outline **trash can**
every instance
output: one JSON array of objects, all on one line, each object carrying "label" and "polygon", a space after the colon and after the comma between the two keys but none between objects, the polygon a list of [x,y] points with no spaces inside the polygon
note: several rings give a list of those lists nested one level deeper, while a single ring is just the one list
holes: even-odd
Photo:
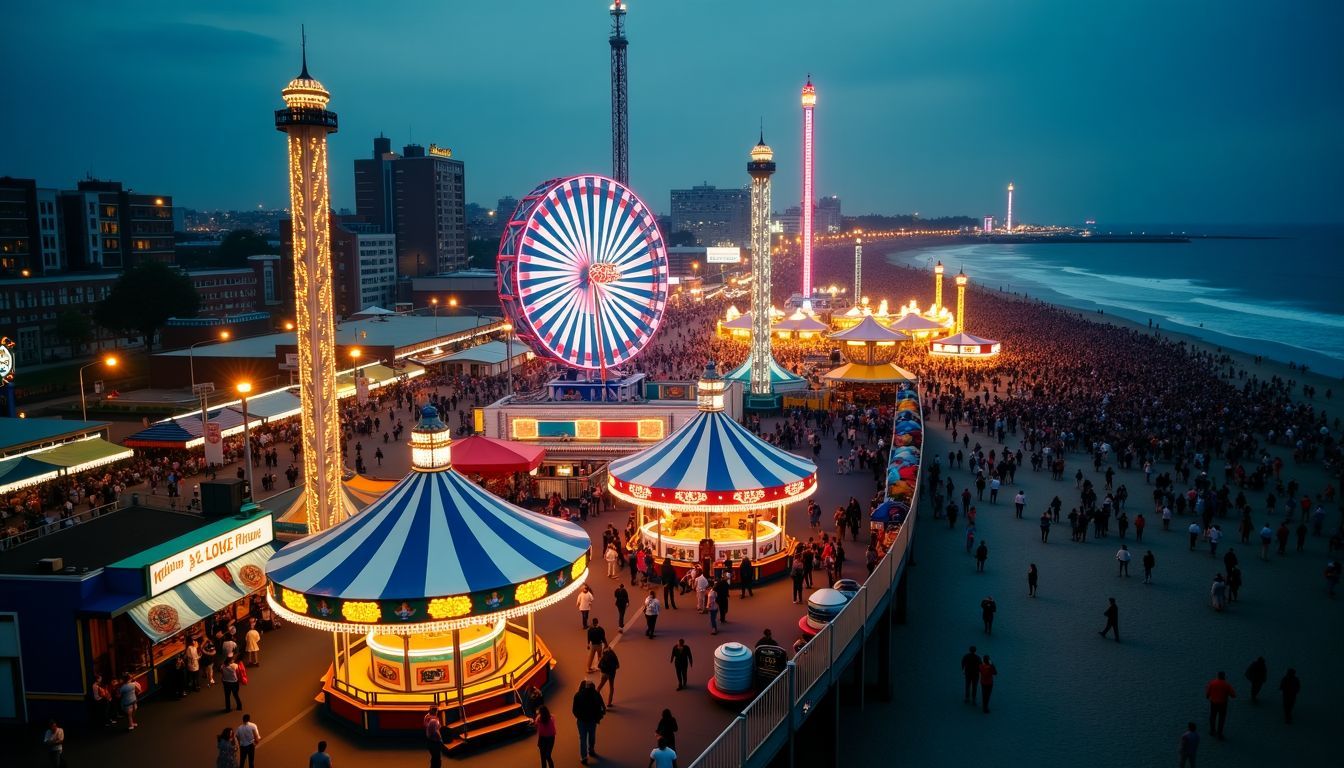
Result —
[{"label": "trash can", "polygon": [[131,506],[139,506],[139,496],[138,492],[136,492],[131,494]]}]

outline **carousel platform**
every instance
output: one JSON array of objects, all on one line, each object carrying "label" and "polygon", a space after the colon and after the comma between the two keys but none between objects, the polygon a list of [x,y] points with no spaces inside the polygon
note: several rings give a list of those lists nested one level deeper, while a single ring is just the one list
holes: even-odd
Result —
[{"label": "carousel platform", "polygon": [[431,704],[439,704],[444,724],[445,748],[451,752],[467,748],[473,743],[528,729],[530,722],[521,705],[526,690],[533,685],[546,689],[556,660],[543,641],[536,639],[536,653],[530,652],[528,639],[512,631],[503,633],[507,644],[507,660],[492,677],[465,685],[460,702],[455,689],[410,692],[386,690],[372,679],[372,651],[366,644],[353,652],[348,663],[342,661],[339,677],[334,664],[321,679],[322,687],[315,699],[331,717],[359,731],[384,734],[422,731],[424,713]]}]

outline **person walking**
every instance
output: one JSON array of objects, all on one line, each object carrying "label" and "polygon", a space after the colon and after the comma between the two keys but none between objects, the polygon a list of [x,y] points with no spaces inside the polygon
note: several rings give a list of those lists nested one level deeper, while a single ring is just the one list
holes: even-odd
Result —
[{"label": "person walking", "polygon": [[1268,678],[1268,674],[1267,663],[1263,656],[1258,656],[1248,667],[1245,672],[1245,676],[1251,684],[1251,701],[1254,703],[1258,701],[1258,696]]},{"label": "person walking", "polygon": [[976,550],[975,558],[977,563],[976,568],[976,572],[984,572],[985,568],[985,563],[988,556],[988,548],[986,543],[982,540]]},{"label": "person walking", "polygon": [[236,659],[228,658],[220,669],[220,677],[223,688],[225,712],[232,711],[231,698],[239,711],[243,710],[240,698],[241,668]]},{"label": "person walking", "polygon": [[1142,563],[1144,571],[1144,584],[1152,584],[1152,571],[1155,565],[1155,557],[1151,550],[1148,550],[1142,558]]},{"label": "person walking", "polygon": [[1220,612],[1225,609],[1227,602],[1227,587],[1226,582],[1222,574],[1216,574],[1210,589],[1210,604],[1215,611]]},{"label": "person walking", "polygon": [[[719,623],[727,623],[727,617],[731,595],[731,588],[728,577],[729,576],[725,575],[719,577],[712,586],[710,590],[717,594],[717,609],[719,613]],[[731,568],[725,569],[727,574],[731,574]]]},{"label": "person walking", "polygon": [[1142,542],[1143,538],[1143,534],[1146,526],[1146,521],[1145,517],[1142,513],[1138,513],[1133,523],[1137,542]]},{"label": "person walking", "polygon": [[612,579],[617,578],[619,570],[618,561],[619,557],[615,545],[610,542],[605,549],[604,556],[607,569],[607,577]]},{"label": "person walking", "polygon": [[705,607],[709,617],[709,621],[712,635],[718,635],[718,621],[719,613],[718,596],[715,591],[711,590],[706,593]]},{"label": "person walking", "polygon": [[689,668],[693,665],[693,655],[690,647],[686,644],[684,639],[679,639],[672,649],[670,660],[674,667],[678,682],[676,690],[680,691],[686,688]]},{"label": "person walking", "polygon": [[1197,729],[1196,723],[1192,721],[1187,723],[1187,730],[1181,734],[1178,744],[1179,768],[1196,768],[1196,757],[1200,738]]},{"label": "person walking", "polygon": [[790,576],[792,587],[792,600],[794,604],[800,604],[802,600],[805,575],[804,567],[800,556],[795,556],[791,562]]},{"label": "person walking", "polygon": [[997,608],[996,602],[992,596],[987,596],[980,604],[982,611],[982,618],[985,634],[992,634],[992,626]]},{"label": "person walking", "polygon": [[669,609],[676,610],[677,607],[675,599],[677,590],[678,579],[671,558],[664,558],[661,568],[660,576],[663,587],[663,605]]},{"label": "person walking", "polygon": [[1189,538],[1189,551],[1194,551],[1197,545],[1199,537],[1202,533],[1202,529],[1198,522],[1192,522],[1187,530]]},{"label": "person walking", "polygon": [[1120,548],[1116,553],[1115,558],[1118,563],[1118,577],[1128,577],[1128,570],[1129,564],[1132,559],[1132,553],[1128,550],[1127,545],[1122,544]]},{"label": "person walking", "polygon": [[555,768],[555,763],[552,756],[557,732],[556,722],[547,706],[541,704],[534,719],[534,724],[537,734],[537,746],[540,758],[540,768]]},{"label": "person walking", "polygon": [[587,765],[589,756],[598,757],[595,748],[596,735],[599,722],[605,714],[605,707],[600,696],[591,680],[582,680],[572,702],[572,713],[575,719],[579,738],[580,763]]},{"label": "person walking", "polygon": [[1025,491],[1019,490],[1014,497],[1015,512],[1015,516],[1018,520],[1023,518],[1024,509],[1026,501]]},{"label": "person walking", "polygon": [[425,748],[429,754],[430,768],[439,768],[442,763],[442,757],[444,750],[444,745],[442,731],[443,725],[438,705],[431,705],[422,720],[422,724],[425,741]]},{"label": "person walking", "polygon": [[249,623],[249,628],[244,637],[244,646],[247,664],[252,667],[259,667],[259,656],[261,635],[257,625],[257,619],[251,619]]},{"label": "person walking", "polygon": [[576,598],[576,605],[581,617],[581,628],[586,631],[589,626],[589,619],[593,604],[595,600],[595,596],[586,583],[581,588]]},{"label": "person walking", "polygon": [[1224,731],[1230,700],[1236,697],[1236,693],[1231,684],[1227,682],[1225,671],[1219,671],[1214,679],[1207,684],[1205,694],[1207,699],[1210,703],[1210,711],[1209,722],[1210,734],[1221,740],[1224,740]]},{"label": "person walking", "polygon": [[43,743],[47,753],[50,764],[54,768],[62,768],[65,764],[63,755],[65,738],[64,730],[55,719],[50,719],[46,730],[43,735]]},{"label": "person walking", "polygon": [[614,593],[614,603],[618,615],[617,630],[618,634],[624,632],[625,619],[630,600],[629,594],[623,583],[619,583]]},{"label": "person walking", "polygon": [[990,712],[989,705],[995,682],[994,678],[997,674],[997,669],[992,663],[989,655],[987,653],[984,657],[979,669],[979,680],[981,692],[982,711],[986,714]]},{"label": "person walking", "polygon": [[590,625],[587,631],[587,646],[588,654],[586,663],[587,671],[591,673],[597,671],[594,663],[601,654],[607,641],[605,629],[599,626],[599,620],[595,618],[590,620]]},{"label": "person walking", "polygon": [[185,655],[188,689],[193,692],[200,691],[201,656],[198,638],[193,637],[189,641],[185,650]]},{"label": "person walking", "polygon": [[232,727],[225,727],[217,737],[217,745],[216,768],[238,768],[240,757],[240,746]]},{"label": "person walking", "polygon": [[707,594],[709,590],[710,583],[704,571],[697,567],[697,573],[694,579],[694,583],[696,595],[697,612],[704,613],[706,609]]},{"label": "person walking", "polygon": [[675,751],[668,746],[665,739],[660,736],[657,740],[657,745],[655,749],[650,752],[649,768],[678,768],[677,755]]},{"label": "person walking", "polygon": [[597,689],[599,696],[605,686],[607,690],[607,697],[606,706],[611,709],[614,705],[613,701],[614,697],[615,681],[620,664],[618,656],[609,644],[604,643],[602,652],[598,662],[598,670],[601,674]]},{"label": "person walking", "polygon": [[242,722],[235,732],[239,749],[239,768],[255,768],[255,749],[261,740],[261,736],[257,725],[251,721],[250,713],[242,715]]},{"label": "person walking", "polygon": [[139,683],[135,681],[128,671],[124,676],[124,682],[118,689],[118,699],[121,710],[128,720],[128,731],[133,730],[139,726],[135,721],[135,713],[138,708],[138,696],[144,691]]},{"label": "person walking", "polygon": [[1106,627],[1098,634],[1105,638],[1109,632],[1114,631],[1114,640],[1119,643],[1118,620],[1118,608],[1115,598],[1109,598],[1109,603],[1103,615],[1106,617]]},{"label": "person walking", "polygon": [[752,588],[754,577],[752,560],[748,557],[744,557],[738,566],[739,576],[739,599],[754,595]]},{"label": "person walking", "polygon": [[656,626],[659,615],[661,611],[661,606],[655,591],[650,589],[643,603],[643,610],[646,623],[646,636],[653,639],[656,635]]},{"label": "person walking", "polygon": [[1043,512],[1039,520],[1040,536],[1041,543],[1048,543],[1048,540],[1052,523],[1052,518],[1049,510]]},{"label": "person walking", "polygon": [[1267,523],[1261,529],[1259,533],[1261,544],[1260,559],[1264,560],[1268,560],[1268,551],[1273,539],[1273,531]]},{"label": "person walking", "polygon": [[1035,563],[1030,563],[1027,575],[1029,597],[1035,598],[1036,594],[1038,582],[1038,570]]},{"label": "person walking", "polygon": [[977,704],[978,685],[982,658],[978,655],[976,646],[972,645],[960,660],[964,681],[964,688],[963,703]]},{"label": "person walking", "polygon": [[678,730],[678,724],[676,719],[672,714],[670,709],[662,709],[661,717],[655,729],[655,733],[664,741],[669,749],[676,750],[676,737]]},{"label": "person walking", "polygon": [[308,768],[333,768],[333,763],[330,755],[327,751],[328,744],[324,739],[317,743],[316,751],[309,757]]},{"label": "person walking", "polygon": [[1282,705],[1286,724],[1291,724],[1296,701],[1301,689],[1301,683],[1294,668],[1289,668],[1280,682],[1279,686],[1282,696]]}]

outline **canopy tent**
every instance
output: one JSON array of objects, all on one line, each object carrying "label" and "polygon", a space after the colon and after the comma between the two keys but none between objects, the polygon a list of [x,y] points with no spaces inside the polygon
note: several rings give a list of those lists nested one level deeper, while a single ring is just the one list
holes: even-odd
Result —
[{"label": "canopy tent", "polygon": [[0,461],[0,493],[5,493],[38,484],[59,477],[61,467],[40,461],[30,456],[23,456]]},{"label": "canopy tent", "polygon": [[866,315],[853,327],[830,335],[830,340],[841,341],[848,343],[891,342],[906,341],[909,337],[897,330],[893,330],[883,326],[876,321],[872,315]]},{"label": "canopy tent", "polygon": [[351,315],[351,319],[384,316],[389,316],[396,315],[397,313],[378,306],[370,306]]},{"label": "canopy tent", "polygon": [[[400,370],[378,362],[360,366],[360,374],[366,378],[370,389],[374,389],[395,382],[401,377],[411,378],[424,374],[424,369],[418,365],[406,364]],[[356,393],[353,369],[337,373],[336,385],[338,398],[350,397]]]},{"label": "canopy tent", "polygon": [[34,418],[0,417],[0,458],[10,458],[44,446],[48,446],[67,440],[103,432],[109,426],[109,422],[71,420],[56,418]]},{"label": "canopy tent", "polygon": [[275,552],[274,545],[268,544],[234,559],[227,564],[132,606],[127,613],[146,635],[155,643],[165,640],[265,586],[266,582],[264,567],[266,562]]},{"label": "canopy tent", "polygon": [[747,312],[739,315],[730,320],[721,321],[718,325],[720,332],[727,332],[739,336],[749,335],[753,329],[753,321],[751,312]]},{"label": "canopy tent", "polygon": [[[802,390],[808,388],[808,382],[804,379],[786,369],[772,356],[770,359],[769,370],[772,390],[776,392]],[[726,380],[739,382],[743,384],[744,388],[749,388],[751,376],[751,356],[739,367],[724,377]]]},{"label": "canopy tent", "polygon": [[132,458],[134,454],[132,450],[108,442],[101,437],[70,442],[31,456],[45,463],[63,467],[68,472],[79,472],[117,461]]},{"label": "canopy tent", "polygon": [[771,329],[772,333],[792,333],[807,334],[824,332],[830,330],[828,325],[812,316],[804,314],[801,310],[796,310],[793,314],[775,323]]},{"label": "canopy tent", "polygon": [[963,332],[951,336],[933,341],[930,352],[934,355],[951,357],[974,358],[987,358],[999,354],[1001,345],[999,341],[979,337]]},{"label": "canopy tent", "polygon": [[[204,428],[198,411],[162,420],[124,439],[121,444],[130,448],[192,448],[203,444]],[[247,398],[249,422],[263,423],[272,419],[285,418],[299,414],[301,406],[299,395],[286,389],[280,389]],[[241,400],[219,405],[207,411],[208,420],[220,424],[222,437],[240,434],[243,430],[243,420]]]},{"label": "canopy tent", "polygon": [[913,382],[918,379],[914,374],[894,364],[870,365],[863,365],[852,363],[847,363],[822,375],[824,380],[835,382],[866,384],[875,384],[905,382]]},{"label": "canopy tent", "polygon": [[487,476],[499,476],[532,471],[540,466],[545,456],[545,449],[539,446],[474,435],[454,442],[451,448],[454,468],[459,472]]},{"label": "canopy tent", "polygon": [[917,336],[945,332],[946,326],[936,321],[932,320],[912,311],[889,323],[887,327],[893,330],[900,331],[912,337]]}]

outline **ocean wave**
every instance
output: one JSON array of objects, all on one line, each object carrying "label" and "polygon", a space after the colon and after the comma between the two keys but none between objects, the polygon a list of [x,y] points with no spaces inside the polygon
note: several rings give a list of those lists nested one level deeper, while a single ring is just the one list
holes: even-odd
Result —
[{"label": "ocean wave", "polygon": [[1344,329],[1344,316],[1282,306],[1255,304],[1217,299],[1196,298],[1189,301],[1218,309],[1240,314],[1291,321],[1297,323],[1308,323],[1327,327]]},{"label": "ocean wave", "polygon": [[1061,267],[1060,271],[1070,274],[1126,286],[1169,292],[1196,294],[1208,294],[1224,292],[1228,289],[1208,285],[1196,280],[1184,278],[1156,278],[1099,273],[1076,267]]}]

